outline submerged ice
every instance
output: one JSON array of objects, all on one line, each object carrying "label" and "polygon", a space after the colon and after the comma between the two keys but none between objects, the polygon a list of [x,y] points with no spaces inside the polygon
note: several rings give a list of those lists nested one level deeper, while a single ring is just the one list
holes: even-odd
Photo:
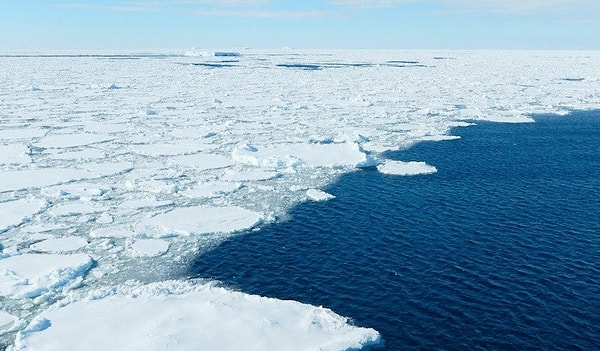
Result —
[{"label": "submerged ice", "polygon": [[[293,342],[296,349],[345,350],[379,343],[379,336],[375,330],[350,326],[346,319],[322,308],[237,293],[202,283],[179,280],[190,257],[209,249],[231,234],[260,229],[261,224],[277,220],[299,201],[335,201],[335,195],[320,190],[341,175],[367,166],[392,175],[418,175],[436,172],[436,168],[425,161],[386,161],[384,152],[404,148],[421,141],[453,140],[449,129],[483,120],[506,122],[531,122],[530,113],[566,113],[571,110],[600,108],[599,54],[567,52],[287,52],[193,52],[187,55],[141,56],[136,60],[109,60],[93,57],[2,57],[0,150],[0,338],[14,350],[45,348],[127,348],[134,343],[155,341],[159,350],[177,341],[179,350],[192,346],[209,349],[249,349],[247,345],[263,345],[263,349],[278,349]],[[200,329],[205,333],[203,339],[192,338]],[[238,326],[243,324],[246,331],[240,336]],[[122,328],[113,329],[116,321],[122,322]]]}]

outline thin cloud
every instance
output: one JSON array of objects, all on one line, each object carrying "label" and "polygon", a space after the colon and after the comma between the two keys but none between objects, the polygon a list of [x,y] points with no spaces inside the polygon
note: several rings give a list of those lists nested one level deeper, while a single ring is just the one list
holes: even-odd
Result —
[{"label": "thin cloud", "polygon": [[339,13],[331,11],[286,11],[264,10],[256,9],[258,10],[238,10],[216,9],[210,9],[206,10],[197,10],[192,13],[199,16],[216,17],[236,17],[257,18],[274,19],[278,18],[283,19],[316,18],[323,18],[340,17]]},{"label": "thin cloud", "polygon": [[172,3],[186,4],[191,5],[207,5],[219,7],[251,7],[264,6],[268,5],[273,2],[269,0],[179,0],[177,1],[172,1]]},{"label": "thin cloud", "polygon": [[80,9],[88,9],[101,11],[120,12],[138,12],[142,13],[159,12],[185,13],[207,17],[223,17],[268,18],[296,19],[305,18],[325,18],[340,17],[339,12],[318,9],[310,10],[280,10],[272,9],[269,5],[274,1],[266,0],[174,0],[172,1],[140,2],[122,2],[122,4],[105,5],[101,5],[94,3],[83,2],[73,3],[65,3],[56,5],[63,8]]},{"label": "thin cloud", "polygon": [[157,6],[150,3],[148,4],[134,4],[112,5],[103,5],[88,3],[64,3],[55,5],[60,8],[77,9],[87,9],[104,11],[117,12],[157,12],[161,11],[161,8]]},{"label": "thin cloud", "polygon": [[450,6],[455,5],[464,10],[483,11],[511,14],[569,14],[578,13],[585,14],[591,11],[596,11],[600,10],[600,6],[597,1],[579,0],[546,0],[542,1],[534,0],[444,0],[441,2]]},{"label": "thin cloud", "polygon": [[357,9],[368,9],[385,8],[394,7],[403,4],[423,2],[426,0],[375,0],[371,1],[365,0],[329,0],[328,3],[334,5],[352,8]]},{"label": "thin cloud", "polygon": [[401,5],[423,3],[443,5],[447,9],[453,10],[459,12],[482,12],[512,14],[530,15],[537,14],[554,14],[554,15],[579,13],[588,15],[590,11],[596,13],[600,11],[600,2],[587,0],[477,0],[328,0],[329,4],[343,7],[359,9],[368,9],[397,7]]}]

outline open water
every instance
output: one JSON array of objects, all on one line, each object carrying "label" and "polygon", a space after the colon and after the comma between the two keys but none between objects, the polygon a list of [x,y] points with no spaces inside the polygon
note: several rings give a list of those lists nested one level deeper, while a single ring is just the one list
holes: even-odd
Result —
[{"label": "open water", "polygon": [[226,285],[246,292],[326,306],[340,314],[352,317],[355,324],[374,328],[381,332],[388,350],[600,350],[600,112],[577,112],[565,117],[537,115],[535,124],[506,124],[484,123],[453,131],[463,138],[451,141],[419,143],[410,149],[385,155],[391,159],[425,161],[439,169],[436,174],[407,177],[385,175],[373,170],[362,170],[342,177],[327,190],[337,198],[323,203],[308,202],[294,208],[288,221],[267,226],[256,232],[235,237],[196,259],[191,268],[191,276],[221,280]]}]

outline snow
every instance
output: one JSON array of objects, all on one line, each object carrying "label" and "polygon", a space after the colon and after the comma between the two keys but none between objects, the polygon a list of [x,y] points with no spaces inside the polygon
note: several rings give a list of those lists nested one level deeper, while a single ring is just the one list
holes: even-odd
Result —
[{"label": "snow", "polygon": [[80,169],[68,169],[46,168],[40,169],[23,170],[11,171],[5,171],[0,173],[0,193],[17,190],[32,188],[38,188],[56,184],[64,183],[92,178],[93,176],[91,173]]},{"label": "snow", "polygon": [[129,247],[133,256],[143,256],[154,257],[162,255],[168,251],[170,244],[168,241],[160,239],[138,239],[133,241],[133,242]]},{"label": "snow", "polygon": [[7,312],[0,310],[0,335],[13,330],[17,321],[17,317]]},{"label": "snow", "polygon": [[406,162],[402,161],[396,161],[386,160],[385,162],[377,166],[378,171],[385,174],[394,175],[399,175],[408,176],[426,174],[436,173],[437,169],[433,166],[429,165],[425,162],[415,161]]},{"label": "snow", "polygon": [[0,233],[5,231],[14,226],[18,226],[25,222],[27,218],[42,210],[46,205],[45,201],[25,199],[18,199],[20,200],[9,201],[0,203]]},{"label": "snow", "polygon": [[[145,325],[151,327],[158,346],[179,342],[178,349],[194,346],[205,349],[248,349],[248,345],[267,345],[262,349],[277,349],[281,344],[293,349],[342,349],[363,347],[376,339],[372,331],[353,327],[321,309],[292,302],[265,299],[208,287],[199,282],[183,282],[187,263],[231,235],[245,233],[277,220],[303,200],[324,201],[333,197],[322,191],[342,175],[369,166],[390,175],[423,175],[437,170],[425,160],[406,162],[385,159],[389,151],[401,150],[423,141],[455,140],[451,129],[488,121],[529,124],[536,113],[568,114],[572,110],[600,109],[600,52],[473,51],[257,51],[244,49],[243,55],[235,51],[191,50],[190,55],[169,53],[159,59],[142,56],[137,60],[107,60],[100,57],[1,57],[0,102],[2,106],[0,132],[0,294],[4,298],[0,318],[0,344],[14,344],[14,331],[20,331],[14,349],[32,349],[38,346],[94,341],[101,349],[127,349],[126,343],[141,345],[151,337],[131,337]],[[122,304],[131,305],[130,315],[125,308],[122,318],[132,330],[112,330],[110,313],[118,313]],[[78,317],[85,313],[88,304],[105,324]],[[190,340],[187,326],[208,332],[206,338]],[[242,323],[250,328],[215,336],[218,330],[230,330]],[[413,61],[421,64],[405,69],[389,62]],[[244,346],[218,344],[240,341]],[[185,323],[174,323],[179,314]],[[312,320],[313,312],[324,318]],[[166,279],[178,279],[167,283],[156,283]]]},{"label": "snow", "polygon": [[191,188],[180,192],[184,196],[195,198],[206,198],[221,197],[233,192],[241,188],[242,184],[238,182],[216,181],[208,181],[203,183],[195,185]]},{"label": "snow", "polygon": [[77,134],[71,134],[65,135],[59,134],[49,135],[42,138],[37,142],[33,144],[35,147],[42,148],[69,148],[81,146],[85,146],[100,143],[104,143],[112,140],[110,136],[101,135],[90,133],[79,133]]},{"label": "snow", "polygon": [[104,297],[88,296],[70,303],[58,305],[42,313],[27,327],[18,333],[13,351],[41,349],[48,351],[57,350],[144,350],[148,351],[172,349],[181,350],[339,350],[355,349],[379,343],[379,334],[372,329],[351,327],[346,319],[325,308],[312,306],[293,301],[286,301],[229,291],[225,289],[203,284],[192,286],[183,283],[163,282],[125,293],[114,293]]},{"label": "snow", "polygon": [[263,220],[263,216],[259,213],[235,206],[219,206],[215,207],[205,206],[198,206],[194,207],[180,207],[166,213],[160,214],[142,221],[140,225],[151,232],[156,229],[162,234],[166,235],[170,234],[187,235],[198,235],[214,233],[230,233],[250,229],[258,224]]},{"label": "snow", "polygon": [[65,288],[82,277],[92,266],[93,262],[90,256],[82,254],[69,255],[49,254],[25,254],[8,257],[0,260],[0,295],[7,297],[37,297],[49,291]]},{"label": "snow", "polygon": [[26,145],[18,144],[14,144],[4,145],[0,144],[0,165],[5,164],[17,164],[30,163],[32,158],[28,155],[29,149]]},{"label": "snow", "polygon": [[310,167],[368,167],[373,166],[377,163],[373,158],[365,154],[356,143],[345,143],[316,144],[312,143],[273,145],[268,145],[264,147],[244,147],[235,149],[232,156],[235,161],[250,165],[268,167],[285,167],[296,166],[300,164],[304,164]]},{"label": "snow", "polygon": [[315,189],[307,189],[306,194],[311,200],[316,201],[326,201],[335,198],[335,196],[321,190]]},{"label": "snow", "polygon": [[232,160],[224,156],[213,154],[201,153],[199,154],[179,156],[171,158],[171,161],[177,164],[177,165],[182,166],[189,168],[194,168],[200,170],[207,170],[212,169],[227,168],[233,164]]},{"label": "snow", "polygon": [[86,239],[80,237],[70,236],[72,237],[53,238],[44,240],[40,242],[31,245],[30,249],[40,252],[55,253],[63,253],[75,251],[80,249],[87,245],[88,243]]}]

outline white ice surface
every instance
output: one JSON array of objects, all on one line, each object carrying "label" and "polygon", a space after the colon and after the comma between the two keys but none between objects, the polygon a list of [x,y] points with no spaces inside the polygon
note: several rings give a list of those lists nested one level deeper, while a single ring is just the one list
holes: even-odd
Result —
[{"label": "white ice surface", "polygon": [[65,135],[61,134],[50,135],[42,137],[40,140],[32,145],[40,148],[70,148],[80,146],[84,146],[107,142],[111,140],[110,136],[88,133],[70,133]]},{"label": "white ice surface", "polygon": [[326,201],[335,198],[335,196],[333,195],[318,189],[307,189],[306,194],[311,200],[316,201]]},{"label": "white ice surface", "polygon": [[42,210],[47,204],[43,200],[20,199],[18,200],[8,201],[0,203],[0,234],[11,227],[20,225],[29,217]]},{"label": "white ice surface", "polygon": [[[395,174],[423,174],[435,169],[424,162],[400,163],[384,159],[385,152],[406,148],[420,141],[452,140],[451,129],[482,121],[531,122],[531,113],[565,113],[579,109],[600,109],[600,52],[473,51],[293,51],[267,52],[244,50],[242,55],[225,59],[216,55],[198,56],[172,55],[125,60],[96,57],[0,57],[0,233],[1,296],[10,301],[10,312],[19,322],[11,328],[18,330],[48,309],[59,311],[62,304],[80,295],[93,296],[110,311],[113,300],[97,292],[117,289],[126,297],[154,281],[180,277],[194,255],[207,251],[234,231],[239,233],[282,217],[298,202],[324,196],[309,189],[323,189],[344,173],[379,164],[379,171]],[[267,329],[254,329],[254,341],[269,343],[278,326],[265,324]],[[214,328],[225,328],[236,323],[233,317],[210,320]],[[388,63],[394,60],[419,61],[419,67],[397,67]],[[318,64],[321,69],[313,71],[297,69],[292,64]],[[111,326],[99,325],[85,331],[98,331],[97,338]],[[12,343],[15,334],[0,335],[0,343]],[[22,343],[34,342],[37,337],[20,335]],[[292,328],[288,332],[290,339],[304,335]],[[242,302],[232,304],[232,311],[248,307]],[[131,279],[139,282],[133,288],[121,284]],[[268,308],[252,316],[267,316]],[[341,63],[333,68],[323,62]],[[39,337],[54,328],[46,328]]]},{"label": "white ice surface", "polygon": [[49,291],[63,289],[79,279],[91,268],[93,262],[90,256],[82,254],[69,255],[47,254],[22,254],[0,259],[0,294],[4,296],[15,297],[36,297]]},{"label": "white ice surface", "polygon": [[409,176],[414,175],[429,174],[437,172],[437,169],[433,166],[427,164],[427,163],[419,161],[409,161],[411,162],[385,160],[385,162],[377,166],[378,171],[385,174],[394,175],[400,175]]},{"label": "white ice surface", "polygon": [[17,317],[7,312],[0,310],[0,335],[1,335],[14,329],[16,323],[18,319]]},{"label": "white ice surface", "polygon": [[38,315],[27,328],[19,332],[13,351],[22,350],[86,350],[90,351],[127,350],[161,351],[166,350],[274,350],[347,350],[375,344],[379,341],[379,334],[372,329],[358,328],[348,325],[347,320],[327,309],[303,304],[293,301],[285,301],[234,292],[208,285],[195,285],[173,282],[166,282],[152,285],[123,294],[115,293],[99,298],[93,295],[71,303],[58,305]]},{"label": "white ice surface", "polygon": [[4,145],[0,144],[0,166],[3,164],[22,164],[31,162],[31,158],[29,155],[29,149],[26,145],[20,144],[14,144]]},{"label": "white ice surface", "polygon": [[75,251],[82,248],[88,244],[87,240],[81,237],[69,236],[71,237],[53,238],[47,239],[37,243],[31,245],[30,248],[35,251],[50,253],[66,253],[70,252]]},{"label": "white ice surface", "polygon": [[208,198],[224,196],[241,188],[242,184],[238,182],[216,181],[209,181],[199,184],[195,185],[191,188],[181,192],[181,194],[188,197],[197,198]]},{"label": "white ice surface", "polygon": [[373,159],[365,154],[356,143],[351,143],[345,142],[343,143],[317,144],[313,143],[270,145],[263,147],[243,147],[234,149],[232,157],[238,162],[256,166],[273,167],[285,167],[296,166],[300,164],[305,164],[310,167],[365,167],[374,166],[376,163]]},{"label": "white ice surface", "polygon": [[132,256],[140,256],[154,257],[162,255],[168,251],[170,244],[168,241],[160,239],[136,239],[130,244],[129,248]]},{"label": "white ice surface", "polygon": [[263,220],[263,216],[259,213],[239,207],[221,207],[198,206],[194,207],[180,207],[166,213],[160,214],[142,221],[141,226],[151,233],[156,229],[160,234],[167,235],[175,234],[180,235],[198,235],[214,233],[221,233],[225,234],[252,228],[258,224]]}]

